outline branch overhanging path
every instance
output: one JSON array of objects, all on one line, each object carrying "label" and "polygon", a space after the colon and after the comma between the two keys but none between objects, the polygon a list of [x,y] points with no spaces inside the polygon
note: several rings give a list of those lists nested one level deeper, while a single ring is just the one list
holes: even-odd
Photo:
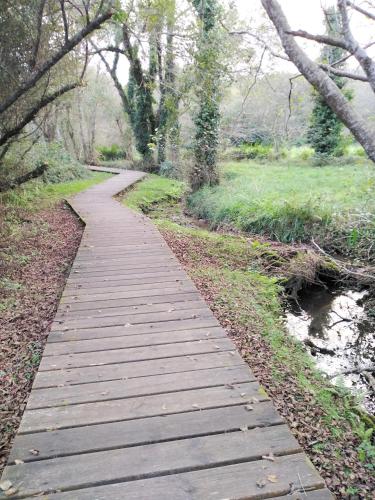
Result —
[{"label": "branch overhanging path", "polygon": [[[147,218],[124,207],[111,197],[145,177],[142,172],[122,171],[110,179],[74,197],[70,203],[86,224],[83,238],[63,294],[17,436],[2,481],[15,491],[11,498],[27,498],[47,494],[50,500],[135,499],[192,500],[234,498],[286,498],[295,498],[301,494],[307,499],[325,500],[333,498],[314,468],[223,330],[159,232]],[[0,498],[9,498],[6,490]]]}]

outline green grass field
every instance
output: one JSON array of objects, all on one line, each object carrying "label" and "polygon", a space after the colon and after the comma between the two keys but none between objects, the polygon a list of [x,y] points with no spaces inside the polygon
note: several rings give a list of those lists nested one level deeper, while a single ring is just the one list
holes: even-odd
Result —
[{"label": "green grass field", "polygon": [[31,181],[16,189],[3,193],[0,197],[0,204],[9,208],[13,207],[18,208],[24,208],[30,210],[34,209],[37,210],[50,205],[59,201],[65,199],[109,178],[111,174],[99,172],[90,172],[87,178],[83,179],[78,179],[66,182],[51,184],[45,184],[39,180]]},{"label": "green grass field", "polygon": [[282,242],[309,241],[313,237],[322,244],[348,254],[366,252],[375,235],[374,215],[375,211],[375,172],[373,166],[366,164],[316,167],[306,164],[289,166],[285,164],[261,164],[254,161],[224,163],[222,170],[222,179],[219,186],[200,190],[188,199],[189,207],[195,216],[206,219],[215,227],[230,225],[247,232],[265,235]]}]

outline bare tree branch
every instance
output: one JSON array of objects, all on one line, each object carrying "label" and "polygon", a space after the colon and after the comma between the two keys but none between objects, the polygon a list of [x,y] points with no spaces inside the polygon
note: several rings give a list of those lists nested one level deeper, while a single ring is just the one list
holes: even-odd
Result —
[{"label": "bare tree branch", "polygon": [[112,12],[109,11],[96,18],[84,27],[65,44],[49,59],[39,68],[37,72],[22,84],[20,86],[17,90],[0,105],[0,114],[4,113],[7,109],[29,90],[54,66],[67,54],[77,46],[84,38],[97,29],[107,20],[112,16]]},{"label": "bare tree branch", "polygon": [[347,5],[351,7],[351,8],[355,10],[372,20],[375,20],[375,14],[355,4],[354,2],[347,0]]},{"label": "bare tree branch", "polygon": [[372,58],[367,54],[366,50],[361,47],[354,37],[351,31],[350,26],[349,18],[347,8],[347,0],[337,0],[338,8],[341,16],[343,31],[344,38],[346,43],[348,47],[347,50],[354,55],[357,60],[361,66],[368,79],[368,81],[373,91],[375,92],[375,64]]},{"label": "bare tree branch", "polygon": [[36,64],[38,55],[41,37],[42,28],[43,14],[46,2],[46,0],[41,0],[40,3],[38,11],[37,24],[37,38],[34,47],[31,63],[30,65],[32,69],[34,69]]},{"label": "bare tree branch", "polygon": [[[91,40],[91,44],[101,59],[107,71],[110,75],[117,90],[120,96],[124,109],[127,114],[130,114],[130,105],[126,94],[123,87],[120,82],[117,76],[116,69],[117,64],[117,60],[115,59],[112,69],[108,62],[103,55],[101,50],[98,49],[95,44]],[[118,52],[116,55],[119,56]]]},{"label": "bare tree branch", "polygon": [[27,124],[28,124],[35,118],[39,111],[58,98],[64,94],[80,85],[80,82],[76,82],[71,84],[66,85],[58,90],[39,101],[24,117],[19,123],[12,128],[6,131],[0,138],[0,146],[5,144],[12,138],[18,135]]},{"label": "bare tree branch", "polygon": [[345,41],[339,38],[328,36],[330,35],[315,35],[303,30],[287,30],[287,34],[303,38],[321,43],[332,46],[339,47],[345,50],[349,50],[349,47]]},{"label": "bare tree branch", "polygon": [[319,66],[325,71],[334,75],[342,77],[369,83],[367,82],[369,81],[366,76],[338,69],[326,64],[320,64]]},{"label": "bare tree branch", "polygon": [[66,13],[65,8],[65,0],[60,0],[60,4],[63,22],[64,30],[64,34],[65,44],[67,44],[69,40],[69,27]]}]

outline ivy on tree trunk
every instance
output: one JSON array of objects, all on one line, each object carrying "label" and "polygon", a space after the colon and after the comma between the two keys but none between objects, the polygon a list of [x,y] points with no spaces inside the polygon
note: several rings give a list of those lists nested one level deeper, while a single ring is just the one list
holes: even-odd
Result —
[{"label": "ivy on tree trunk", "polygon": [[201,24],[201,33],[198,45],[198,50],[196,55],[197,75],[196,93],[199,103],[199,109],[195,117],[194,165],[190,173],[190,186],[193,192],[205,185],[216,185],[219,180],[217,169],[217,153],[219,141],[219,134],[220,112],[219,108],[220,92],[220,68],[218,63],[220,47],[217,38],[217,20],[219,7],[216,0],[192,0],[197,11]]}]

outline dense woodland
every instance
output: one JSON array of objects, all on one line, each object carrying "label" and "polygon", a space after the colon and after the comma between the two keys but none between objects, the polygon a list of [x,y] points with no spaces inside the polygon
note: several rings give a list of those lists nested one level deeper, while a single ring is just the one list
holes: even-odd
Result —
[{"label": "dense woodland", "polygon": [[[373,327],[375,315],[375,39],[375,2],[371,0],[315,0],[318,14],[316,32],[305,31],[306,19],[293,19],[290,2],[279,0],[91,0],[0,0],[0,315],[1,339],[4,350],[0,357],[0,388],[5,400],[1,465],[18,425],[43,348],[48,328],[83,230],[63,200],[110,176],[89,172],[86,165],[146,171],[149,176],[124,197],[123,203],[150,216],[246,359],[337,498],[370,499],[373,491],[375,382]],[[292,303],[299,316],[314,314],[301,303],[317,290],[330,294],[331,303],[321,305],[324,335],[294,339],[284,324]],[[346,345],[337,331],[338,345],[329,344],[329,328],[338,325],[353,328]],[[327,312],[341,292],[355,309]],[[254,8],[252,15],[244,15],[249,2]]]}]

